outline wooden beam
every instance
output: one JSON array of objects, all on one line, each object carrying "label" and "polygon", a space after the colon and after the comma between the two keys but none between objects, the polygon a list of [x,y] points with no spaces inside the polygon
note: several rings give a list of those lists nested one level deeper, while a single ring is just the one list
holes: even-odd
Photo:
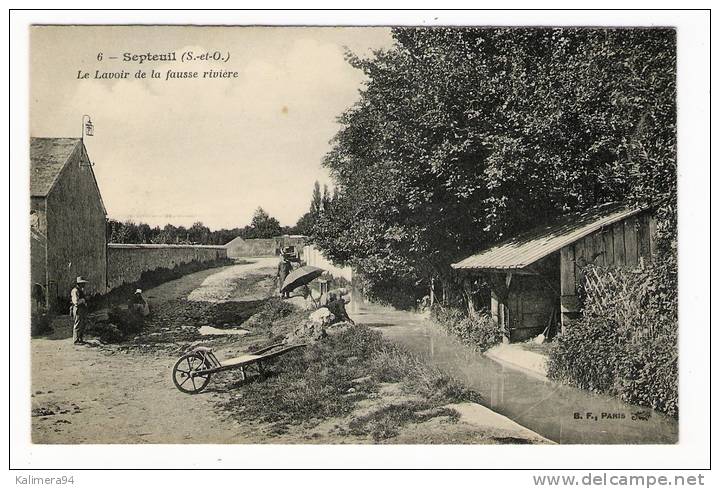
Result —
[{"label": "wooden beam", "polygon": [[635,267],[638,263],[638,239],[637,235],[638,223],[637,218],[634,216],[624,220],[624,229],[626,266]]},{"label": "wooden beam", "polygon": [[614,260],[612,264],[618,267],[625,266],[626,263],[625,258],[625,239],[624,226],[623,222],[618,222],[613,225],[613,234],[614,256]]}]

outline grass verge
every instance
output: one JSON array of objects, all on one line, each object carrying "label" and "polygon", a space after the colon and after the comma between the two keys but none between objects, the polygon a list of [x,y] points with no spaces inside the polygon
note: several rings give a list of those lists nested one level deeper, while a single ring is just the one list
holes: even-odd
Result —
[{"label": "grass verge", "polygon": [[264,376],[252,378],[241,386],[231,380],[227,387],[236,387],[231,398],[222,403],[222,408],[241,419],[272,423],[275,433],[282,433],[292,425],[314,426],[326,419],[349,416],[365,399],[378,397],[382,386],[391,383],[398,384],[401,391],[412,395],[412,400],[406,400],[353,419],[349,430],[355,435],[369,435],[378,440],[394,436],[401,425],[412,422],[421,422],[436,416],[447,416],[454,420],[457,416],[438,408],[449,403],[480,400],[478,395],[435,367],[428,366],[419,357],[384,339],[380,333],[363,326],[356,326],[334,334],[322,341],[277,359],[272,365],[268,365]]}]

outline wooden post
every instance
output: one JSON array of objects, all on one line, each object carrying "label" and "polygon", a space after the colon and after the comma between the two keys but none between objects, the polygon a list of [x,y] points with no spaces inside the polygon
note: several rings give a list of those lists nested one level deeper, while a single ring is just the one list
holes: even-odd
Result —
[{"label": "wooden post", "polygon": [[498,304],[498,325],[499,329],[503,335],[503,342],[505,343],[509,341],[509,339],[505,327],[506,322],[505,319],[505,311],[506,307],[504,302],[500,301]]},{"label": "wooden post", "polygon": [[571,244],[561,249],[560,258],[560,288],[561,324],[561,333],[565,332],[568,323],[572,316],[577,310],[576,282],[574,249]]},{"label": "wooden post", "polygon": [[434,277],[431,277],[430,284],[430,306],[432,307],[434,304]]},{"label": "wooden post", "polygon": [[509,343],[511,334],[510,327],[509,301],[510,289],[513,276],[513,271],[507,271],[505,278],[505,289],[501,305],[501,311],[503,338],[503,343]]},{"label": "wooden post", "polygon": [[475,308],[474,300],[472,292],[472,284],[470,278],[465,278],[462,282],[463,291],[467,302],[467,307],[468,315],[472,318],[477,317],[477,312]]}]

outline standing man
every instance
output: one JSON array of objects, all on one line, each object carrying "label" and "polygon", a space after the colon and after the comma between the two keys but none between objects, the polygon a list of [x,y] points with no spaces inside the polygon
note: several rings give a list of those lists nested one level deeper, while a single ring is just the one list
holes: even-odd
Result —
[{"label": "standing man", "polygon": [[78,276],[76,280],[76,285],[71,291],[70,295],[71,303],[71,315],[73,319],[73,343],[77,345],[85,343],[84,338],[84,333],[87,319],[88,309],[84,288],[86,283],[88,283],[82,276]]},{"label": "standing man", "polygon": [[279,286],[281,293],[281,298],[285,298],[289,297],[289,292],[282,292],[283,282],[284,284],[285,279],[292,269],[292,265],[287,258],[285,254],[283,254],[278,266],[278,271],[277,273],[279,281]]}]

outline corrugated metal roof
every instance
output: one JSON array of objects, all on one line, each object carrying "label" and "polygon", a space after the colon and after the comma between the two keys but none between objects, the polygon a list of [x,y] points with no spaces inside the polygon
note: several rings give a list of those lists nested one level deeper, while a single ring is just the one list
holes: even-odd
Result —
[{"label": "corrugated metal roof", "polygon": [[80,138],[40,138],[32,137],[30,145],[30,157],[31,161],[30,174],[30,196],[45,197],[49,192],[69,158],[72,154],[80,141]]},{"label": "corrugated metal roof", "polygon": [[452,265],[456,269],[521,269],[554,252],[606,226],[638,213],[641,209],[628,208],[620,204],[609,204],[578,214],[566,215],[556,222],[550,225],[539,227],[521,235],[492,247]]}]

